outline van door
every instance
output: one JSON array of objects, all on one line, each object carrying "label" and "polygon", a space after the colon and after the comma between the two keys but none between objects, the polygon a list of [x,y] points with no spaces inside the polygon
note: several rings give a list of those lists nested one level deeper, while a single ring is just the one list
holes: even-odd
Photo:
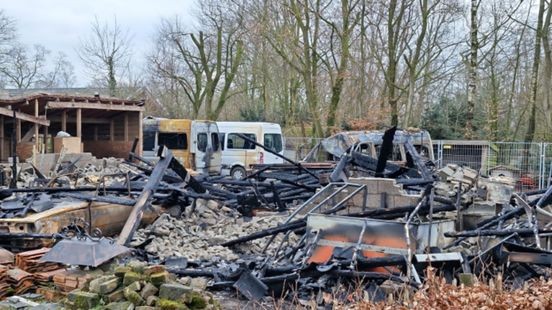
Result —
[{"label": "van door", "polygon": [[258,163],[258,160],[257,156],[258,152],[255,145],[237,135],[240,134],[245,136],[254,141],[258,141],[257,135],[253,133],[233,132],[229,131],[225,135],[224,163],[230,168],[230,174],[233,178],[238,179],[245,177],[246,170],[250,168],[250,165]]},{"label": "van door", "polygon": [[[283,141],[282,134],[274,132],[273,133],[269,132],[263,132],[263,145],[281,155],[283,155]],[[263,164],[274,164],[283,163],[283,159],[267,151],[261,150],[263,158]]]},{"label": "van door", "polygon": [[192,124],[192,133],[195,170],[202,173],[209,174],[216,174],[220,173],[221,161],[221,156],[220,145],[218,141],[218,129],[215,122],[206,122],[194,121]]}]

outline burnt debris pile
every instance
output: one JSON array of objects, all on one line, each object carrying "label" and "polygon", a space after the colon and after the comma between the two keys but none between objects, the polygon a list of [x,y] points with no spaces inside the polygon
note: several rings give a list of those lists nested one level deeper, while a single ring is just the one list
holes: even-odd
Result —
[{"label": "burnt debris pile", "polygon": [[[286,164],[256,166],[242,179],[194,174],[186,170],[166,148],[160,147],[157,162],[151,162],[131,152],[127,160],[73,159],[54,163],[54,169],[46,173],[33,164],[22,164],[18,176],[21,187],[0,189],[0,244],[15,252],[46,246],[53,248],[40,260],[68,265],[98,266],[131,256],[149,265],[161,265],[184,286],[191,281],[204,283],[208,290],[236,293],[244,299],[260,302],[269,297],[328,304],[328,294],[335,297],[342,288],[361,289],[372,299],[382,299],[394,292],[415,290],[423,285],[429,267],[450,282],[470,285],[476,281],[500,277],[507,287],[521,287],[530,278],[549,277],[552,263],[551,241],[552,229],[552,188],[522,193],[515,192],[515,182],[506,177],[487,177],[466,166],[450,164],[438,170],[425,156],[424,150],[405,132],[392,128],[381,135],[376,157],[361,143],[350,143],[342,138],[326,140],[320,145],[328,152],[322,158],[311,151],[308,161],[296,162],[284,157]],[[90,261],[77,254],[55,256],[62,246],[64,253],[78,248],[80,253],[92,253],[98,260]],[[398,149],[403,153],[405,161],[393,160]],[[7,262],[3,270],[12,268]]]}]

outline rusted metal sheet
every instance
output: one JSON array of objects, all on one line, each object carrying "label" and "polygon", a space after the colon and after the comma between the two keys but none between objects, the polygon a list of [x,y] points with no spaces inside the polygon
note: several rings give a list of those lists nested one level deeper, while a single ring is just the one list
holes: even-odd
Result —
[{"label": "rusted metal sheet", "polygon": [[[310,214],[307,219],[307,233],[313,237],[314,246],[307,261],[309,263],[325,264],[334,256],[342,257],[354,260],[356,256],[360,255],[365,258],[370,258],[381,257],[391,255],[406,255],[408,252],[405,227],[403,223],[390,221],[339,216],[334,215],[330,216],[315,214]],[[413,241],[411,245],[413,252],[416,248],[416,242],[413,234],[411,237]],[[381,271],[385,272],[385,269],[381,268]]]},{"label": "rusted metal sheet", "polygon": [[416,232],[417,232],[416,239],[418,240],[417,247],[418,250],[422,251],[429,246],[430,247],[437,247],[442,248],[454,241],[454,239],[445,237],[443,233],[450,231],[455,231],[455,219],[446,219],[442,220],[435,220],[432,222],[427,222],[412,224],[417,227]]},{"label": "rusted metal sheet", "polygon": [[[31,233],[54,234],[60,232],[61,229],[77,222],[88,225],[89,231],[100,230],[104,236],[112,236],[120,232],[132,209],[131,207],[124,205],[95,202],[91,203],[79,201],[67,201],[63,202],[59,202],[55,208],[39,213],[34,213],[22,218],[0,219],[0,232],[5,233]],[[160,207],[156,206],[150,210],[145,210],[142,220],[143,223],[149,223],[153,222],[160,212]],[[44,239],[33,242],[24,243],[18,243],[18,247],[27,245],[30,247],[35,247],[39,245],[51,245],[53,240]]]}]

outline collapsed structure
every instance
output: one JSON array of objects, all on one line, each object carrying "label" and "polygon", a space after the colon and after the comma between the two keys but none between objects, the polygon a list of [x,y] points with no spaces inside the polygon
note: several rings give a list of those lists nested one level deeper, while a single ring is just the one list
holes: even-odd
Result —
[{"label": "collapsed structure", "polygon": [[[191,279],[201,279],[209,290],[237,291],[246,299],[261,302],[268,296],[286,298],[293,291],[297,300],[313,300],[319,305],[329,304],[328,293],[337,298],[339,289],[360,285],[374,301],[400,291],[416,289],[423,284],[427,266],[434,266],[448,281],[458,281],[468,285],[477,279],[500,275],[506,284],[515,287],[534,277],[549,276],[552,254],[550,250],[552,189],[515,194],[513,181],[505,177],[485,177],[466,167],[451,164],[438,171],[426,156],[430,153],[423,141],[415,144],[408,133],[391,128],[367,145],[367,140],[358,139],[351,144],[331,144],[335,162],[294,162],[282,156],[288,164],[256,165],[253,173],[239,181],[219,176],[191,175],[163,146],[159,150],[157,163],[140,157],[139,139],[135,140],[126,160],[60,159],[48,177],[32,166],[17,177],[26,187],[0,190],[0,242],[8,249],[16,252],[56,244],[41,256],[41,263],[98,267],[117,257],[131,257],[151,265],[165,265],[166,270],[181,279],[165,286],[186,293]],[[81,286],[83,294],[102,304],[98,294],[78,280],[74,288]],[[134,283],[109,276],[103,280],[117,283],[113,289]],[[13,281],[9,283],[17,293],[33,288],[32,283],[21,290]],[[146,303],[143,297],[136,302],[136,306]],[[400,155],[400,161],[392,161],[395,153]],[[184,293],[173,298],[178,302]]]}]

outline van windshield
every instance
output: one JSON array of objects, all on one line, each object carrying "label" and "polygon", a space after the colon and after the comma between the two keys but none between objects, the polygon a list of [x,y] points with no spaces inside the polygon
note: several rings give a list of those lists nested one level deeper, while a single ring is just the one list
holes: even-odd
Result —
[{"label": "van windshield", "polygon": [[[248,141],[242,138],[235,133],[229,133],[227,137],[227,141],[226,148],[229,149],[255,149],[255,144],[251,143]],[[256,141],[256,137],[255,134],[251,134],[243,133],[240,135],[242,135],[252,140]]]},{"label": "van windshield", "polygon": [[170,149],[181,150],[186,150],[187,148],[187,135],[184,133],[159,133],[158,138],[158,144],[161,145],[165,145],[166,147]]},{"label": "van windshield", "polygon": [[264,146],[276,152],[276,153],[280,153],[283,149],[282,141],[282,137],[281,134],[264,134]]}]

